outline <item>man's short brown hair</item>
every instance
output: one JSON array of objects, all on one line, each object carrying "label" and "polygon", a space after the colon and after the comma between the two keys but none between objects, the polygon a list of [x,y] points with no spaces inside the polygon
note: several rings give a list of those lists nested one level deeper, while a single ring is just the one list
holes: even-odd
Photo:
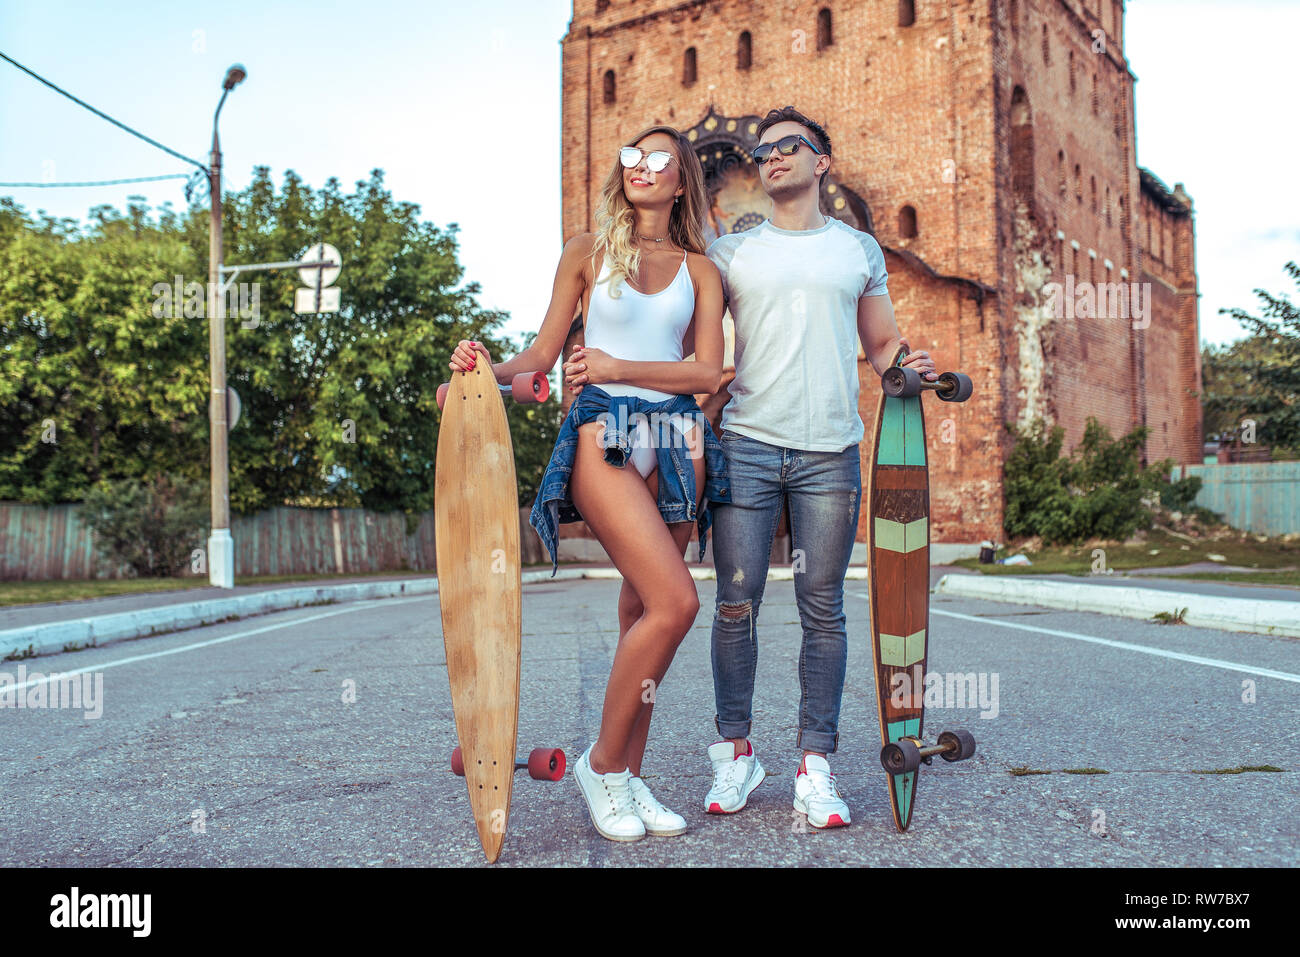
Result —
[{"label": "man's short brown hair", "polygon": [[[790,104],[781,109],[773,109],[759,122],[756,133],[757,138],[761,139],[764,133],[771,127],[782,122],[792,121],[805,127],[811,135],[810,139],[825,155],[830,156],[832,151],[829,137],[823,127],[806,116]],[[823,186],[829,171],[823,173],[819,182],[819,188]]]}]

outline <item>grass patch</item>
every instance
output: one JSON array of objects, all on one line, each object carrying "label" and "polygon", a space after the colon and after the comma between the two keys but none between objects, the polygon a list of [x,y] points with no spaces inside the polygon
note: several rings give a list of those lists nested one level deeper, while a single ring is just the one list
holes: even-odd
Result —
[{"label": "grass patch", "polygon": [[1063,773],[1070,774],[1092,775],[1099,774],[1109,774],[1109,771],[1101,769],[1089,767],[1083,768],[1063,769]]},{"label": "grass patch", "polygon": [[[1225,564],[1257,568],[1262,571],[1300,565],[1300,543],[1259,542],[1248,534],[1223,540],[1201,539],[1191,542],[1160,529],[1151,529],[1140,543],[1103,546],[1106,567],[1119,572],[1139,568],[1177,566],[1209,561],[1209,554],[1223,555]],[[1061,573],[1093,577],[1094,547],[1078,546],[1046,546],[1039,551],[1025,553],[1034,564],[1027,566],[981,565],[977,558],[958,559],[951,564],[989,574],[1044,574]],[[1019,553],[1020,549],[999,548],[994,559],[1000,559]],[[1291,577],[1289,583],[1300,584],[1300,571],[1278,572]],[[1207,576],[1216,577],[1216,573],[1208,572]]]},{"label": "grass patch", "polygon": [[1239,766],[1235,768],[1200,770],[1195,770],[1191,773],[1202,774],[1239,774],[1249,772],[1284,772],[1284,769],[1270,765],[1262,765],[1258,766]]},{"label": "grass patch", "polygon": [[1185,624],[1185,616],[1188,610],[1185,606],[1173,612],[1159,612],[1152,616],[1151,620],[1163,624]]},{"label": "grass patch", "polygon": [[[210,587],[206,577],[176,578],[62,580],[0,583],[0,607],[39,603],[71,601],[155,592],[161,592]],[[312,574],[235,577],[236,586],[273,584],[287,582],[307,582],[376,577],[437,577],[428,571],[410,572],[399,569],[341,574]]]},{"label": "grass patch", "polygon": [[1009,769],[1009,773],[1013,776],[1040,775],[1044,775],[1052,773],[1050,770],[1044,770],[1032,769],[1026,766],[1022,766]]}]

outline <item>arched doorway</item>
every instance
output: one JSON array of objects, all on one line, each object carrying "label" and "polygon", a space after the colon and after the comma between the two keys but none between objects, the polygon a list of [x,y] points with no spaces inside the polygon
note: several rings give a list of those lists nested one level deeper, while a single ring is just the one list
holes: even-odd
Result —
[{"label": "arched doorway", "polygon": [[[761,117],[754,115],[727,117],[717,114],[711,106],[708,114],[695,126],[683,131],[694,145],[705,172],[706,185],[711,203],[705,230],[709,241],[723,234],[742,231],[757,225],[770,216],[773,204],[762,187],[750,153],[758,144],[757,128]],[[840,183],[832,172],[822,185],[819,204],[822,212],[864,232],[874,233],[870,211],[866,204],[856,192]]]}]

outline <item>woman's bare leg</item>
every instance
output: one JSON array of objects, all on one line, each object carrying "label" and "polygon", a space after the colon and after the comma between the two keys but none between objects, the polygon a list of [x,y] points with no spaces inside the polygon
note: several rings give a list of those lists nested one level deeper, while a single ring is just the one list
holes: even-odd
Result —
[{"label": "woman's bare leg", "polygon": [[[628,766],[634,776],[640,776],[642,760],[647,741],[654,703],[654,695],[643,691],[641,714],[633,730],[628,753]],[[639,597],[625,578],[619,596],[620,643],[630,628],[642,614],[644,609]],[[705,476],[705,462],[701,448],[697,450],[695,444],[699,439],[700,431],[694,430],[688,440],[689,447],[696,449],[697,457],[693,460],[697,493],[697,506],[702,499]],[[688,548],[695,522],[681,522],[667,525],[675,543],[683,556]],[[652,499],[657,501],[658,485],[658,473],[656,469],[645,480]],[[657,692],[658,684],[652,689]]]},{"label": "woman's bare leg", "polygon": [[641,602],[644,611],[620,638],[606,690],[600,734],[589,756],[595,773],[617,772],[627,769],[632,733],[641,715],[643,690],[658,686],[682,638],[692,625],[700,607],[696,587],[681,556],[682,551],[664,523],[646,484],[635,469],[610,468],[597,441],[603,425],[597,421],[579,427],[579,441],[570,483],[574,504]]}]

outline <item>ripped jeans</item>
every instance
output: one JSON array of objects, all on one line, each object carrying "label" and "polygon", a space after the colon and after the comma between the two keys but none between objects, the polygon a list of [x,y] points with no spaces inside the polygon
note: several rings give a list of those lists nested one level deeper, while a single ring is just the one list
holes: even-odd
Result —
[{"label": "ripped jeans", "polygon": [[857,442],[838,453],[781,448],[725,429],[720,439],[727,461],[731,484],[731,503],[716,505],[714,521],[714,552],[717,586],[711,644],[717,730],[724,739],[749,737],[757,658],[757,619],[769,567],[769,556],[784,497],[788,499],[795,592],[802,628],[799,674],[801,691],[797,745],[804,750],[830,754],[837,749],[839,713],[846,671],[847,641],[843,603],[844,578],[855,541],[861,492],[861,469]]}]

